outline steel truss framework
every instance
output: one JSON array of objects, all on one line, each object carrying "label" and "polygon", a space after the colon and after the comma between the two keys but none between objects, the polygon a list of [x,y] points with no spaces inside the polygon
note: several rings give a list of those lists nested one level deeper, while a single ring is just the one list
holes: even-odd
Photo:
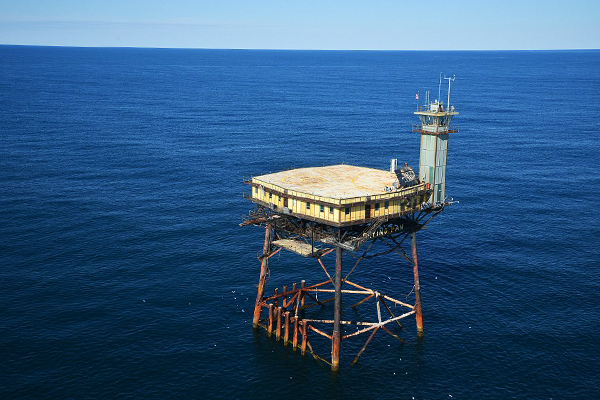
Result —
[{"label": "steel truss framework", "polygon": [[[274,335],[286,345],[291,344],[295,350],[300,348],[302,355],[310,352],[315,357],[331,365],[332,370],[339,370],[341,341],[367,333],[368,337],[351,364],[356,363],[375,335],[380,329],[400,341],[405,342],[389,328],[395,324],[402,330],[401,320],[415,314],[417,336],[423,335],[423,327],[418,266],[416,233],[425,226],[444,209],[444,204],[436,207],[429,207],[418,213],[394,219],[375,219],[366,224],[344,228],[336,228],[274,212],[260,206],[253,210],[241,225],[263,226],[265,230],[263,250],[259,258],[261,266],[253,318],[253,328],[265,328],[269,336]],[[414,283],[414,304],[403,302],[373,289],[362,286],[349,279],[362,261],[394,252],[412,266]],[[269,272],[269,259],[284,249],[291,250],[309,258],[314,258],[328,279],[308,286],[303,279],[299,285],[283,286],[281,291],[276,287],[271,295],[265,295],[266,278]],[[362,298],[350,307],[355,308],[371,299],[375,299],[375,315],[371,321],[353,321],[341,319],[341,301],[344,294]],[[319,335],[331,340],[331,356],[326,358],[316,354],[309,339],[309,333]],[[333,320],[309,318],[305,310],[318,305],[322,305],[334,301]],[[353,266],[346,274],[342,275],[342,261],[344,253],[353,259]],[[323,258],[335,252],[335,268],[333,274],[326,268]],[[355,326],[356,331],[342,335],[341,325]],[[402,307],[404,312],[397,314],[391,309],[390,304]],[[304,247],[303,253],[288,245],[294,242]],[[334,295],[326,300],[318,300],[318,293]],[[385,244],[382,251],[374,252],[376,242]]]}]

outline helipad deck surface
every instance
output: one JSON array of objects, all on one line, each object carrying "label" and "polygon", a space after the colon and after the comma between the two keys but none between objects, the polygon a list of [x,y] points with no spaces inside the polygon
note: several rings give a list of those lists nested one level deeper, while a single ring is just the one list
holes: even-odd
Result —
[{"label": "helipad deck surface", "polygon": [[396,175],[388,171],[349,165],[331,165],[333,166],[303,168],[284,171],[254,177],[253,180],[275,185],[285,189],[292,190],[312,195],[340,199],[374,195],[386,193],[383,188],[390,187],[397,180]]}]

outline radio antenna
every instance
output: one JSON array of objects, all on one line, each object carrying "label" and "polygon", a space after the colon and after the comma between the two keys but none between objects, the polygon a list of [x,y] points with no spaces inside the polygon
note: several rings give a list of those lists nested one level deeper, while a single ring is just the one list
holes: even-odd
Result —
[{"label": "radio antenna", "polygon": [[447,107],[446,105],[447,110],[450,110],[450,97],[451,81],[454,81],[455,79],[455,75],[451,77],[447,77],[443,76],[445,77],[443,78],[448,80],[449,87],[448,85],[448,98]]},{"label": "radio antenna", "polygon": [[438,103],[440,102],[441,98],[441,90],[442,76],[442,72],[440,72],[439,79],[438,93],[438,97],[437,99]]}]

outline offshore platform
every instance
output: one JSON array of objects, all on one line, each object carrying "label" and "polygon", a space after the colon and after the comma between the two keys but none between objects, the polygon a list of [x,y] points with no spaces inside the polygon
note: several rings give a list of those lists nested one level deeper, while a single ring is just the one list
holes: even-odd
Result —
[{"label": "offshore platform", "polygon": [[[445,195],[447,149],[449,134],[458,132],[458,127],[450,125],[452,118],[458,114],[450,103],[450,85],[454,77],[448,79],[448,102],[430,101],[428,94],[424,105],[417,104],[415,113],[421,122],[411,130],[420,134],[421,141],[418,177],[406,163],[399,167],[396,159],[392,159],[389,171],[349,165],[338,165],[295,169],[253,177],[245,181],[251,188],[251,194],[246,197],[257,205],[239,226],[251,225],[264,227],[265,231],[262,253],[259,257],[261,265],[253,317],[253,328],[261,327],[286,345],[290,344],[304,355],[309,352],[315,357],[331,365],[332,370],[339,370],[341,342],[363,334],[370,334],[351,363],[356,363],[379,329],[404,343],[391,328],[404,329],[400,320],[415,315],[417,336],[423,336],[423,323],[416,234],[451,203]],[[361,262],[386,254],[396,254],[412,268],[414,302],[401,301],[375,289],[354,282],[351,277]],[[266,291],[266,277],[270,274],[269,260],[283,249],[315,261],[324,273],[324,281],[308,284],[306,280]],[[372,302],[372,316],[367,320],[343,320],[342,297],[358,299],[349,308],[365,307]],[[332,343],[329,356],[320,356],[313,347],[309,335],[325,338]],[[310,308],[333,302],[332,320],[312,315]],[[335,254],[334,266],[328,269],[324,261],[329,254]],[[350,269],[343,273],[343,255],[351,259]]]}]

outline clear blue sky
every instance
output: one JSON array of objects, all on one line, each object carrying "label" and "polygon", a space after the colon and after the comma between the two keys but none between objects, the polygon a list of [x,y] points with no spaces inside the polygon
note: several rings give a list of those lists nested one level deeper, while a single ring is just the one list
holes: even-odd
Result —
[{"label": "clear blue sky", "polygon": [[369,1],[339,0],[247,0],[102,0],[0,0],[0,44],[84,46],[169,47],[190,48],[319,49],[374,49],[405,50],[490,49],[600,49],[600,0],[460,0],[450,1],[428,0],[373,0]]}]

